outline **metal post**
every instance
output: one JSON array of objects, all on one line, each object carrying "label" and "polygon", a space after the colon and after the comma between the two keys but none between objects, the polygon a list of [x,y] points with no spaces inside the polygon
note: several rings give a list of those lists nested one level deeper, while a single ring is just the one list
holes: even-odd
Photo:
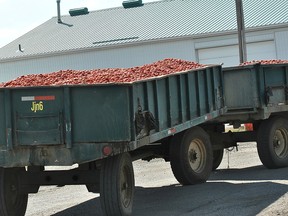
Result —
[{"label": "metal post", "polygon": [[235,0],[236,4],[237,23],[238,33],[239,51],[240,63],[247,61],[247,51],[246,47],[245,30],[244,16],[243,9],[243,4],[242,0]]}]

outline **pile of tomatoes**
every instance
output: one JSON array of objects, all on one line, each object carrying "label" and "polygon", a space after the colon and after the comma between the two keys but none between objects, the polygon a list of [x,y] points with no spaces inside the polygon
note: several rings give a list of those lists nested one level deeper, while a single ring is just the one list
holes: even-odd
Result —
[{"label": "pile of tomatoes", "polygon": [[259,63],[264,65],[273,64],[287,64],[288,62],[288,60],[254,60],[252,61],[248,61],[240,64],[240,66],[251,65],[255,64],[259,64]]},{"label": "pile of tomatoes", "polygon": [[100,84],[105,83],[129,83],[142,80],[154,78],[171,74],[184,71],[206,67],[205,65],[190,61],[187,61],[179,59],[168,58],[163,60],[137,67],[127,68],[110,68],[104,69],[82,70],[62,70],[55,72],[44,74],[36,74],[24,75],[14,80],[3,83],[1,87],[13,87],[36,86],[50,86],[73,85]]}]

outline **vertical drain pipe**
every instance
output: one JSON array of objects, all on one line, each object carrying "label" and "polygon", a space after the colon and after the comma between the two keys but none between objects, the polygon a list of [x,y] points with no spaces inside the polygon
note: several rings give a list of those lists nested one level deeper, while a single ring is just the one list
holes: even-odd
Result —
[{"label": "vertical drain pipe", "polygon": [[62,23],[61,17],[60,6],[60,0],[56,0],[57,4],[57,11],[58,23]]}]

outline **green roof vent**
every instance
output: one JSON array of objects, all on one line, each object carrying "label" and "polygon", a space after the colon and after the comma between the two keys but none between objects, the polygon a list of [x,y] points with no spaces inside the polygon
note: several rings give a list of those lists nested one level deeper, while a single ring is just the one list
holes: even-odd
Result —
[{"label": "green roof vent", "polygon": [[142,0],[126,0],[128,1],[123,1],[122,4],[125,9],[127,8],[131,8],[136,7],[143,6]]},{"label": "green roof vent", "polygon": [[82,7],[84,8],[80,8],[70,9],[69,12],[70,16],[76,16],[88,14],[89,12],[87,7]]}]

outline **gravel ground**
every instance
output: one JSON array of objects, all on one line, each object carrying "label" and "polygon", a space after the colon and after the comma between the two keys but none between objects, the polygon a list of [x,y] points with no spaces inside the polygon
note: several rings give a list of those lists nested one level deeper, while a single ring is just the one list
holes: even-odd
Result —
[{"label": "gravel ground", "polygon": [[[258,157],[255,143],[241,143],[238,151],[234,150],[225,152],[223,160],[218,169],[212,173],[207,183],[198,185],[184,187],[178,184],[171,171],[170,164],[161,159],[157,159],[147,162],[139,160],[133,163],[134,167],[136,187],[133,211],[133,215],[140,216],[145,216],[149,215],[158,216],[191,216],[195,215],[216,216],[229,216],[233,215],[242,216],[250,215],[269,216],[273,216],[277,215],[284,216],[288,216],[288,168],[269,170],[263,167]],[[99,194],[94,194],[87,191],[85,186],[70,186],[58,187],[53,186],[49,187],[41,187],[39,193],[29,195],[29,201],[26,216],[77,216],[102,215],[100,205]]]}]

